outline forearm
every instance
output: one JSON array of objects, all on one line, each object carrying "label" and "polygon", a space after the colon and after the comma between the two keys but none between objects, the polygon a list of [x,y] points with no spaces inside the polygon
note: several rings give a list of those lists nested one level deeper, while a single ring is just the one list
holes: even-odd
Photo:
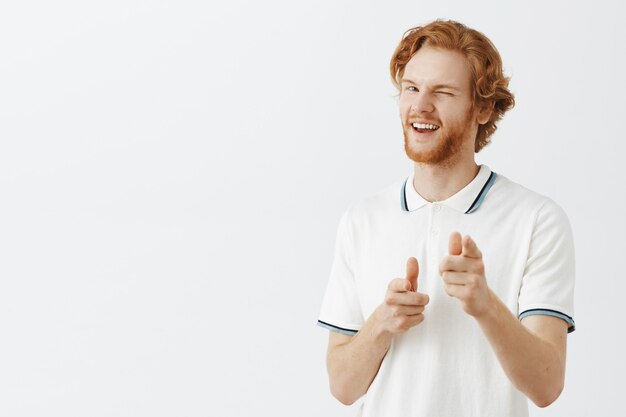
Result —
[{"label": "forearm", "polygon": [[331,391],[338,400],[347,405],[352,404],[366,393],[375,377],[390,346],[393,335],[390,333],[383,331],[372,314],[364,324],[360,330],[348,343],[338,346],[329,353],[327,364]]},{"label": "forearm", "polygon": [[486,336],[504,371],[513,384],[536,404],[541,407],[545,407],[554,401],[559,395],[563,388],[565,367],[565,359],[553,344],[540,338],[525,327],[519,321],[494,293],[490,291],[491,306],[484,315],[476,318],[483,332]]}]

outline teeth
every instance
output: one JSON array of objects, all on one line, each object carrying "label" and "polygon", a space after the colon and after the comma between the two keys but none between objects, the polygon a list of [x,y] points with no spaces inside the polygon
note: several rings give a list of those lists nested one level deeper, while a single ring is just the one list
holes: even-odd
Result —
[{"label": "teeth", "polygon": [[431,124],[413,123],[413,127],[421,129],[425,129],[436,130],[439,126]]}]

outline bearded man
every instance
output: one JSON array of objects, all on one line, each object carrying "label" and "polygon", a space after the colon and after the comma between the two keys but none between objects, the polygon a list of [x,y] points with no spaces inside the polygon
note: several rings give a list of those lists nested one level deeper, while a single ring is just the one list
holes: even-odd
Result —
[{"label": "bearded man", "polygon": [[334,260],[317,325],[330,330],[326,359],[331,393],[346,406],[364,397],[357,414],[364,417],[449,416],[528,416],[528,399],[543,408],[557,400],[564,386],[567,333],[573,332],[574,248],[570,224],[564,211],[551,199],[527,189],[475,162],[475,154],[488,144],[499,120],[514,104],[498,51],[485,35],[457,22],[439,20],[406,31],[389,64],[393,82],[399,92],[399,106],[406,154],[414,163],[409,177],[349,206],[341,218],[336,236]]}]

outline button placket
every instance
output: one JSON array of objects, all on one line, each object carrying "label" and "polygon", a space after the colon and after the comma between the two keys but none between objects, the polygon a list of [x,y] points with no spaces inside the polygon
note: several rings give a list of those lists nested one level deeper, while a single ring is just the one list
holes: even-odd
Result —
[{"label": "button placket", "polygon": [[436,258],[437,256],[437,249],[439,240],[440,228],[441,209],[441,205],[436,203],[432,203],[430,209],[430,221],[428,245],[429,259],[429,264],[436,265],[438,261]]},{"label": "button placket", "polygon": [[441,209],[441,205],[436,203],[432,205],[432,218],[430,231],[430,235],[433,237],[437,237],[439,234],[439,216]]}]

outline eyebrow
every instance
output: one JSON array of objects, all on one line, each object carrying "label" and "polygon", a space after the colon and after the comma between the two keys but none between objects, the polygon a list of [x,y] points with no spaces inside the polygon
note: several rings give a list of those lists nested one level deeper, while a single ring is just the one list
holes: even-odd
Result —
[{"label": "eyebrow", "polygon": [[[451,84],[440,83],[432,86],[434,89],[443,88],[455,90],[461,92],[461,89]],[[415,85],[417,85],[413,80],[403,78],[400,83],[407,83]]]}]

